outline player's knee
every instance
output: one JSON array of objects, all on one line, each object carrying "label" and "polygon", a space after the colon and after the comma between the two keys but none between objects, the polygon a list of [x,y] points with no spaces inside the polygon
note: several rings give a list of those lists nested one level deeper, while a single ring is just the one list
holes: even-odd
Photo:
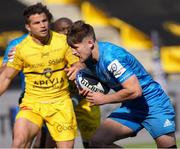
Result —
[{"label": "player's knee", "polygon": [[168,133],[170,134],[163,135],[157,138],[156,137],[156,141],[155,139],[158,148],[177,148],[176,143],[175,134],[173,133]]}]

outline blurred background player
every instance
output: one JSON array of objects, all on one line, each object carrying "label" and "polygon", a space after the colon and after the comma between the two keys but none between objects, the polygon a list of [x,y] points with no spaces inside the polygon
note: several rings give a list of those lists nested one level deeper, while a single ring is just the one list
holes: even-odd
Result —
[{"label": "blurred background player", "polygon": [[52,24],[54,31],[55,31],[59,33],[60,34],[68,35],[67,34],[69,29],[73,23],[71,19],[64,17],[58,19]]},{"label": "blurred background player", "polygon": [[[85,100],[78,101],[80,97],[78,95],[78,91],[75,85],[71,80],[69,88],[70,86],[71,97],[75,106],[74,107],[75,112],[77,121],[78,127],[80,131],[83,144],[84,147],[88,149],[89,145],[88,143],[92,135],[100,124],[100,117],[101,119],[100,112],[100,108],[101,107],[97,106],[90,107],[90,103]],[[59,18],[54,22],[53,27],[56,32],[67,35],[69,29],[73,23],[69,18]]]}]

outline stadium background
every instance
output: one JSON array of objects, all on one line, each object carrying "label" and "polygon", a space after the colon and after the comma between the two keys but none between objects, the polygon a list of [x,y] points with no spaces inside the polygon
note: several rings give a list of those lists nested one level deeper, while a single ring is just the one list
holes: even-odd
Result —
[{"label": "stadium background", "polygon": [[[74,21],[82,19],[94,26],[98,39],[100,40],[113,42],[126,48],[136,56],[140,60],[147,70],[151,73],[154,78],[162,84],[164,88],[171,97],[176,108],[177,136],[179,139],[180,119],[180,113],[179,109],[180,101],[180,92],[179,94],[180,83],[180,22],[179,18],[180,14],[180,1],[176,0],[150,0],[152,1],[136,0],[132,1],[128,0],[56,0],[1,0],[0,4],[0,62],[1,62],[4,52],[6,46],[9,41],[21,35],[25,32],[22,14],[23,9],[28,5],[38,2],[42,2],[47,5],[50,10],[53,14],[55,19],[62,17],[69,17]],[[9,109],[17,104],[17,100],[20,93],[19,79],[17,77],[13,82],[8,91],[4,95],[0,97],[1,104],[0,105],[0,147],[9,147],[11,140]],[[151,137],[144,130],[135,138],[129,138],[116,143],[125,144],[140,142],[144,143],[152,141]],[[102,114],[102,120],[114,108],[118,105],[101,106]],[[76,147],[81,147],[80,136],[76,140]]]}]

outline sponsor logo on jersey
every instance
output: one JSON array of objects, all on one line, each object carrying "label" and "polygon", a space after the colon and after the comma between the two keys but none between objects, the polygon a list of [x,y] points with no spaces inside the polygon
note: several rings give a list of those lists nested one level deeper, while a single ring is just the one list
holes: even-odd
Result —
[{"label": "sponsor logo on jersey", "polygon": [[55,65],[65,62],[64,61],[64,59],[62,58],[56,58],[58,59],[53,59],[49,60],[48,64],[50,65],[48,66]]},{"label": "sponsor logo on jersey", "polygon": [[51,78],[44,80],[38,80],[34,81],[34,85],[32,86],[35,88],[50,88],[55,86],[58,85],[57,87],[60,87],[60,84],[63,84],[64,80],[63,78],[54,78],[50,79]]},{"label": "sponsor logo on jersey", "polygon": [[25,67],[29,67],[30,69],[37,68],[41,68],[45,66],[45,64],[44,63],[40,63],[32,64],[25,63]]},{"label": "sponsor logo on jersey", "polygon": [[43,74],[44,74],[46,78],[50,78],[52,75],[52,69],[50,68],[46,68],[45,70],[44,68]]},{"label": "sponsor logo on jersey", "polygon": [[108,69],[112,74],[113,72],[113,74],[115,77],[116,78],[120,77],[126,70],[120,63],[117,59],[113,61],[108,65]]},{"label": "sponsor logo on jersey", "polygon": [[73,124],[69,123],[65,123],[61,124],[55,123],[54,125],[54,129],[55,128],[57,132],[70,131],[75,129],[75,126]]}]

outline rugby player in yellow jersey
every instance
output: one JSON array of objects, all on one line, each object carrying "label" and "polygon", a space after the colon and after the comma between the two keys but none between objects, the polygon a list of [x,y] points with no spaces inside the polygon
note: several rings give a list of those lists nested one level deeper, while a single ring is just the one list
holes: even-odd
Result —
[{"label": "rugby player in yellow jersey", "polygon": [[[22,148],[27,147],[29,141],[32,141],[42,127],[44,121],[50,133],[58,148],[73,148],[74,143],[74,139],[76,135],[76,120],[68,87],[68,81],[67,76],[71,75],[70,79],[73,78],[79,66],[78,59],[73,55],[71,50],[66,41],[66,36],[53,32],[49,28],[49,23],[52,19],[52,15],[46,7],[40,3],[37,3],[26,8],[24,12],[25,22],[25,26],[29,33],[29,34],[16,48],[14,59],[10,62],[8,62],[6,67],[0,75],[0,95],[2,95],[8,87],[12,79],[17,75],[21,69],[25,75],[25,93],[20,106],[20,110],[16,118],[14,126],[12,148]],[[65,69],[66,65],[72,66],[71,71],[66,74]]]},{"label": "rugby player in yellow jersey", "polygon": [[[80,131],[83,144],[84,147],[88,149],[89,145],[88,143],[92,135],[100,124],[100,110],[99,106],[91,106],[90,108],[90,103],[85,100],[81,100],[81,102],[77,105],[76,105],[74,109],[75,111],[78,127]],[[53,29],[57,32],[61,34],[65,34],[65,36],[68,32],[68,30],[73,23],[69,18],[60,18],[56,20],[53,25]],[[77,94],[78,92],[77,88],[75,86],[71,81],[70,84],[70,91],[72,95],[72,99],[76,100],[75,102],[78,100],[76,96],[73,97],[73,94]]]}]

